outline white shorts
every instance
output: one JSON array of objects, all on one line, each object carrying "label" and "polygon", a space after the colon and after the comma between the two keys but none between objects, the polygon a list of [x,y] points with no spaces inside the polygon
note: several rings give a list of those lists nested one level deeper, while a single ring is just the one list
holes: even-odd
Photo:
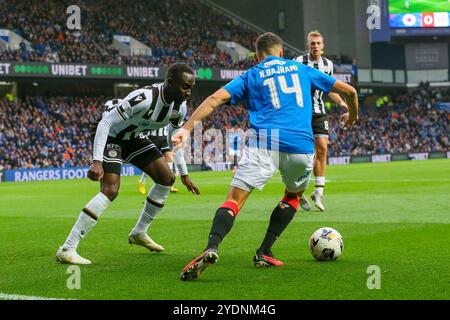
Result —
[{"label": "white shorts", "polygon": [[284,183],[288,192],[297,193],[306,189],[309,183],[311,173],[313,169],[313,164],[314,154],[294,154],[264,149],[260,149],[253,147],[245,147],[243,151],[243,155],[239,163],[231,184],[233,186],[250,192],[255,188],[262,190],[269,179],[275,174],[277,169],[279,169]]}]

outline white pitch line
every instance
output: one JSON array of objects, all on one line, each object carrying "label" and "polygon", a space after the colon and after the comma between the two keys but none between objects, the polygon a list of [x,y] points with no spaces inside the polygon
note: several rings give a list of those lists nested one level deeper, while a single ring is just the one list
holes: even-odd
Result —
[{"label": "white pitch line", "polygon": [[0,299],[9,300],[65,300],[67,299],[57,298],[42,297],[36,296],[32,296],[20,295],[12,294],[0,293]]}]

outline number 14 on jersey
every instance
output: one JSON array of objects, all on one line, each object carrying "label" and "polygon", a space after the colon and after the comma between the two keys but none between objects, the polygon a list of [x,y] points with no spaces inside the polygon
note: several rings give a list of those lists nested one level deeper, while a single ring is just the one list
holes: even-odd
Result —
[{"label": "number 14 on jersey", "polygon": [[280,88],[282,93],[287,94],[295,94],[296,102],[299,107],[303,107],[303,100],[302,93],[299,76],[294,72],[291,76],[292,82],[292,86],[288,87],[286,80],[286,76],[284,75],[268,78],[263,81],[263,85],[269,87],[270,97],[271,97],[272,105],[278,110],[281,106],[280,99],[277,88],[276,81],[278,82]]}]

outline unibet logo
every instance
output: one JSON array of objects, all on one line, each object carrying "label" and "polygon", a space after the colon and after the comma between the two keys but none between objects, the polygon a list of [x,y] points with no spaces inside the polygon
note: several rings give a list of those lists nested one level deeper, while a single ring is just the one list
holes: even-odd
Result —
[{"label": "unibet logo", "polygon": [[213,76],[213,72],[212,69],[208,68],[199,68],[197,71],[197,78],[201,80],[211,80]]}]

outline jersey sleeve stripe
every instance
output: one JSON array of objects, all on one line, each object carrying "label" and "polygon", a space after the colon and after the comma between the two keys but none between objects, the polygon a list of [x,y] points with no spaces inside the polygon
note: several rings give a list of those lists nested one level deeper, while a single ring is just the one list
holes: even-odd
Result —
[{"label": "jersey sleeve stripe", "polygon": [[150,106],[147,112],[143,117],[144,119],[148,120],[152,114],[157,102],[159,95],[159,89],[158,87],[154,87],[150,90],[152,90],[152,101]]},{"label": "jersey sleeve stripe", "polygon": [[123,121],[126,121],[127,119],[124,113],[124,110],[122,106],[121,105],[116,108],[118,114]]},{"label": "jersey sleeve stripe", "polygon": [[144,93],[140,93],[140,94],[128,100],[128,103],[129,101],[131,107],[132,107],[146,100],[146,97]]}]

